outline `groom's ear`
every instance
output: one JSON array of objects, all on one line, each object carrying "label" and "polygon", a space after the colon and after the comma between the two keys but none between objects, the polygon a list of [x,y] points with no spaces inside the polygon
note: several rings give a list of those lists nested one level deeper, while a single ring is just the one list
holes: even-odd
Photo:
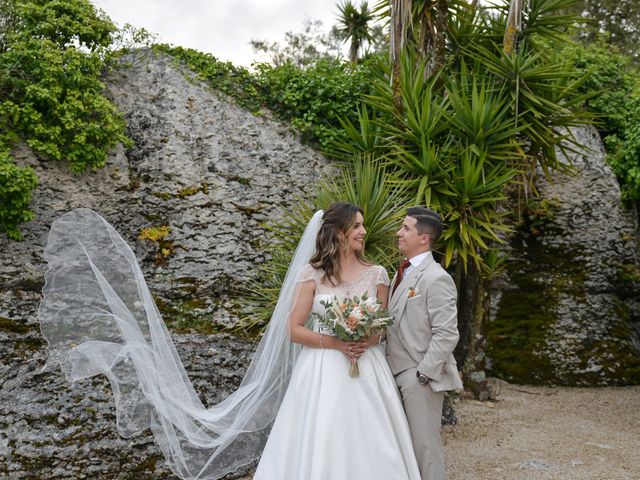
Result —
[{"label": "groom's ear", "polygon": [[431,236],[428,232],[424,232],[426,233],[421,234],[420,243],[424,245],[431,245]]}]

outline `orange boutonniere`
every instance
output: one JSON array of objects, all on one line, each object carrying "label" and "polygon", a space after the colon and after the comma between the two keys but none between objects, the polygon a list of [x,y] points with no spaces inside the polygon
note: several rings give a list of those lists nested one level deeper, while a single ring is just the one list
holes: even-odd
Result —
[{"label": "orange boutonniere", "polygon": [[412,287],[410,287],[408,291],[408,298],[412,298],[413,297],[416,295],[416,292],[414,288]]}]

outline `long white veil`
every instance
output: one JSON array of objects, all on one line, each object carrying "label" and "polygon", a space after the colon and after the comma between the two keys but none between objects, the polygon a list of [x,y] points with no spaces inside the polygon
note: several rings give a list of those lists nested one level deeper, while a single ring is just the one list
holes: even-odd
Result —
[{"label": "long white veil", "polygon": [[314,253],[316,236],[322,222],[322,210],[312,217],[299,243],[284,281],[274,313],[239,388],[221,403],[207,409],[200,401],[187,375],[166,327],[148,289],[133,251],[109,223],[90,209],[76,209],[53,222],[44,255],[49,267],[45,277],[44,297],[38,312],[42,332],[49,344],[50,358],[60,363],[68,380],[73,381],[102,373],[106,375],[112,386],[117,412],[117,429],[126,438],[150,427],[172,471],[183,479],[217,479],[259,457],[286,390],[300,348],[289,340],[288,317],[295,299],[298,274]]}]

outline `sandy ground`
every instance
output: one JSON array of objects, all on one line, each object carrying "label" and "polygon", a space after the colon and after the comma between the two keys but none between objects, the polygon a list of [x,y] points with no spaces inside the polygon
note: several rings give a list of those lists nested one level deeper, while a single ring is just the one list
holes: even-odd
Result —
[{"label": "sandy ground", "polygon": [[567,388],[520,386],[496,381],[497,401],[483,403],[471,400],[458,400],[454,408],[459,420],[458,425],[445,427],[443,433],[446,451],[449,480],[535,480],[539,479],[568,480],[640,480],[640,386],[619,388]]},{"label": "sandy ground", "polygon": [[[617,388],[576,388],[521,386],[495,380],[493,383],[497,397],[495,402],[480,402],[473,400],[455,399],[455,409],[458,420],[457,426],[446,426],[443,431],[443,440],[446,448],[448,480],[640,480],[640,386]],[[250,480],[250,475],[240,480]]]}]

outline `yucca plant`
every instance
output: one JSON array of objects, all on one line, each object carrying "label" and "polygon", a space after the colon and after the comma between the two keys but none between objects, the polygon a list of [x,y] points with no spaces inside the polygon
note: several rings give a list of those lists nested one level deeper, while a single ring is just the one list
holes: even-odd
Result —
[{"label": "yucca plant", "polygon": [[280,222],[266,226],[269,233],[266,242],[269,246],[271,257],[261,268],[258,278],[249,285],[249,293],[243,292],[248,301],[240,322],[234,327],[234,331],[249,334],[259,333],[269,320],[278,298],[279,292],[294,251],[311,216],[319,209],[325,209],[332,203],[338,201],[348,201],[362,208],[364,212],[364,225],[367,232],[365,239],[365,254],[370,261],[389,267],[395,264],[399,254],[396,253],[394,235],[400,226],[410,199],[405,189],[390,182],[383,163],[370,156],[356,158],[351,164],[346,164],[338,170],[335,175],[325,178],[319,185],[316,196],[310,200],[300,199]]},{"label": "yucca plant", "polygon": [[[448,6],[447,56],[433,76],[426,65],[433,60],[416,41],[422,28],[426,3],[400,0],[378,1],[375,11],[390,18],[392,61],[371,80],[374,87],[357,111],[356,121],[343,120],[344,138],[327,146],[326,154],[352,166],[322,183],[316,197],[295,207],[287,220],[272,228],[272,261],[264,268],[262,277],[254,286],[255,306],[243,325],[250,329],[267,322],[292,251],[311,213],[336,200],[349,200],[365,208],[365,226],[368,230],[367,252],[372,260],[390,266],[396,258],[393,237],[408,205],[430,205],[443,215],[447,229],[436,248],[443,254],[443,263],[452,268],[460,290],[460,323],[464,353],[470,354],[464,368],[467,373],[483,369],[483,355],[490,296],[489,280],[506,264],[495,248],[508,231],[510,208],[507,198],[511,192],[528,186],[524,179],[531,179],[539,167],[550,171],[562,168],[555,149],[576,149],[569,128],[586,123],[588,117],[576,107],[585,99],[576,93],[581,81],[573,82],[561,58],[555,58],[549,45],[568,30],[571,20],[556,10],[572,0],[529,0],[523,8],[512,51],[504,54],[503,43],[509,5],[484,7],[480,2],[448,1],[431,5]],[[422,16],[415,17],[414,7],[422,11]]]},{"label": "yucca plant", "polygon": [[358,60],[358,53],[362,48],[364,43],[372,41],[372,34],[371,25],[374,16],[372,11],[370,11],[366,1],[362,2],[359,9],[349,0],[344,0],[338,6],[339,14],[338,18],[339,24],[339,35],[346,41],[350,41],[349,57],[351,64],[356,64]]},{"label": "yucca plant", "polygon": [[[367,97],[372,109],[379,110],[376,116],[377,132],[384,137],[368,144],[377,144],[390,173],[390,181],[410,192],[415,204],[431,206],[442,214],[448,225],[447,234],[437,247],[444,253],[444,264],[449,267],[456,255],[461,267],[465,269],[468,261],[473,260],[479,269],[483,268],[483,252],[488,250],[493,242],[499,242],[502,234],[507,228],[504,224],[504,214],[498,212],[498,205],[505,200],[506,187],[520,170],[524,155],[517,137],[519,131],[511,111],[510,95],[499,85],[494,85],[489,77],[473,75],[470,71],[464,70],[445,81],[446,89],[438,89],[436,79],[424,77],[422,60],[418,60],[414,52],[404,52],[402,78],[403,108],[400,114],[395,110],[391,89],[380,81],[375,94]],[[358,129],[353,126],[348,133],[355,145],[362,145]]]},{"label": "yucca plant", "polygon": [[502,243],[501,234],[510,229],[504,222],[507,212],[497,209],[498,205],[506,199],[505,188],[518,172],[504,163],[490,163],[486,152],[477,153],[473,148],[466,148],[461,155],[438,198],[440,212],[444,212],[444,216],[447,226],[442,238],[445,267],[449,265],[456,253],[464,269],[472,259],[479,270],[483,268],[484,258],[483,252],[488,252],[494,242]]},{"label": "yucca plant", "polygon": [[380,126],[373,115],[372,110],[365,104],[363,104],[356,109],[357,121],[353,122],[346,118],[340,118],[338,119],[344,130],[347,140],[340,138],[335,139],[326,150],[329,152],[330,156],[338,160],[350,162],[355,157],[366,154],[375,156],[378,152],[384,152],[388,147],[383,144],[384,138],[380,130]]},{"label": "yucca plant", "polygon": [[457,76],[452,76],[448,82],[446,88],[448,102],[450,107],[446,113],[449,128],[453,137],[461,144],[478,152],[486,152],[488,163],[505,163],[512,166],[524,160],[524,156],[520,145],[517,140],[519,134],[526,125],[521,123],[518,127],[517,120],[513,115],[508,91],[504,86],[496,85],[492,79],[475,75],[465,69]]},{"label": "yucca plant", "polygon": [[527,158],[531,168],[535,169],[539,164],[546,173],[552,170],[563,170],[568,174],[567,167],[558,161],[555,149],[574,150],[580,147],[570,135],[570,128],[583,125],[589,121],[589,116],[577,109],[587,97],[577,93],[584,77],[575,81],[570,78],[575,75],[567,69],[564,62],[548,58],[541,53],[517,52],[509,55],[480,46],[464,50],[465,54],[491,73],[495,82],[511,95],[510,113],[516,123],[518,136],[526,139],[529,145]]},{"label": "yucca plant", "polygon": [[580,81],[574,82],[563,60],[555,57],[549,45],[565,34],[574,19],[558,12],[572,0],[530,0],[519,13],[521,18],[511,19],[518,27],[510,53],[504,53],[503,42],[509,5],[485,7],[478,2],[449,1],[448,57],[436,74],[429,77],[421,47],[413,42],[421,20],[415,18],[409,27],[401,13],[423,3],[395,1],[386,3],[392,8],[383,8],[380,1],[376,10],[390,17],[390,24],[403,26],[405,48],[398,54],[399,30],[395,29],[393,63],[386,76],[375,81],[373,93],[365,98],[367,106],[358,118],[362,123],[345,124],[347,141],[340,145],[339,156],[343,161],[351,153],[373,151],[385,162],[392,183],[409,191],[414,203],[433,207],[443,215],[446,225],[445,233],[436,248],[442,252],[444,265],[455,267],[455,276],[460,288],[460,325],[473,358],[465,368],[468,372],[482,369],[482,343],[472,340],[483,337],[489,312],[489,279],[504,266],[505,259],[496,254],[495,246],[502,241],[509,229],[507,218],[511,211],[508,194],[523,189],[531,190],[532,180],[539,167],[546,171],[569,169],[558,161],[556,149],[577,149],[569,128],[585,124],[589,119],[578,107],[585,99],[577,94]]}]

